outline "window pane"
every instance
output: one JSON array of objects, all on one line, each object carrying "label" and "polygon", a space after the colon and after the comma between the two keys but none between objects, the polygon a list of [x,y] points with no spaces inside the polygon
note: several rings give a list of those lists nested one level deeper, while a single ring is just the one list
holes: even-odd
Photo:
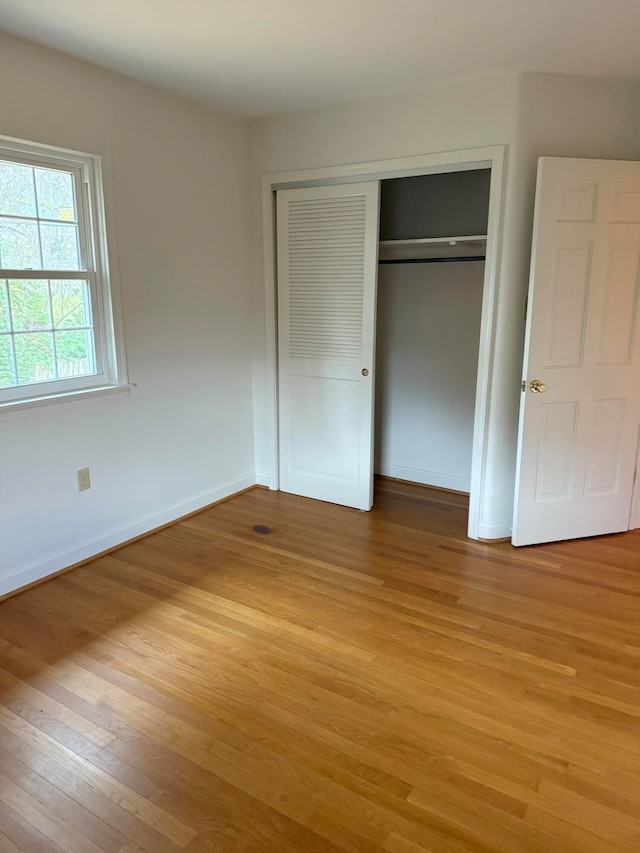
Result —
[{"label": "window pane", "polygon": [[30,333],[15,336],[14,340],[19,384],[24,384],[45,381],[56,378],[55,374],[53,350],[53,333]]},{"label": "window pane", "polygon": [[91,318],[89,290],[87,282],[75,280],[51,280],[50,285],[54,328],[65,328],[92,325]]},{"label": "window pane", "polygon": [[0,335],[0,387],[4,387],[13,386],[17,384],[13,366],[12,339],[10,335]]},{"label": "window pane", "polygon": [[38,227],[37,222],[11,219],[0,219],[0,266],[5,268],[22,269],[40,269],[40,259]]},{"label": "window pane", "polygon": [[47,169],[41,169],[35,168],[35,178],[37,190],[38,216],[42,218],[72,221],[76,221],[76,210],[74,192],[73,177],[71,173]]},{"label": "window pane", "polygon": [[48,328],[52,328],[52,320],[50,312],[49,289],[47,280],[9,280],[9,293],[11,304],[11,313],[14,331],[27,331]]},{"label": "window pane", "polygon": [[9,331],[11,327],[9,313],[9,306],[7,292],[7,282],[0,279],[0,333],[3,332]]},{"label": "window pane", "polygon": [[36,205],[32,167],[0,160],[0,214],[15,216],[36,216]]},{"label": "window pane", "polygon": [[76,270],[80,268],[79,259],[77,226],[47,223],[42,222],[40,228],[42,247],[42,269],[59,270]]},{"label": "window pane", "polygon": [[63,331],[55,333],[58,372],[59,378],[87,375],[95,372],[93,353],[93,334],[89,331]]}]

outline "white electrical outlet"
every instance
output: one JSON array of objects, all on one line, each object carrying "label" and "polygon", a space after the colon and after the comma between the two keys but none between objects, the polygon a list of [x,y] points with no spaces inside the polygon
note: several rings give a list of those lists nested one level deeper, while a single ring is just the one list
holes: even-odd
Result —
[{"label": "white electrical outlet", "polygon": [[91,488],[90,472],[89,468],[78,469],[77,474],[78,490],[80,491],[87,490]]}]

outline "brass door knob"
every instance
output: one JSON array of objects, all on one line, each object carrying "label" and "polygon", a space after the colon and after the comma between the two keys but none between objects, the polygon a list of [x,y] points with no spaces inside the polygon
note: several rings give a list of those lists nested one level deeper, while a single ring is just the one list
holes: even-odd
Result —
[{"label": "brass door knob", "polygon": [[364,368],[361,371],[362,376],[366,376],[365,377],[369,375],[369,373],[368,369]]},{"label": "brass door knob", "polygon": [[534,393],[544,393],[547,389],[547,385],[541,381],[535,378],[530,384],[530,390]]}]

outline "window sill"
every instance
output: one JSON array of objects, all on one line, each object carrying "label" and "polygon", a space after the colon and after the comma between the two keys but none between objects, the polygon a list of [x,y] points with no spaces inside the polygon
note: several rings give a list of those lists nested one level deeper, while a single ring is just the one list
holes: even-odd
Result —
[{"label": "window sill", "polygon": [[0,403],[0,420],[53,411],[65,408],[91,404],[120,398],[129,397],[134,384],[124,384],[115,386],[104,386],[55,394],[23,400],[9,401]]}]

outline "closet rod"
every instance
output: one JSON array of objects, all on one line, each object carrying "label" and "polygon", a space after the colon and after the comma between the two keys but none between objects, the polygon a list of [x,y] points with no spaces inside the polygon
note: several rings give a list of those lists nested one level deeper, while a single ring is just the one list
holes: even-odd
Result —
[{"label": "closet rod", "polygon": [[486,256],[462,256],[460,257],[423,258],[421,259],[379,259],[377,264],[410,264],[433,263],[447,263],[470,262],[484,261]]}]

